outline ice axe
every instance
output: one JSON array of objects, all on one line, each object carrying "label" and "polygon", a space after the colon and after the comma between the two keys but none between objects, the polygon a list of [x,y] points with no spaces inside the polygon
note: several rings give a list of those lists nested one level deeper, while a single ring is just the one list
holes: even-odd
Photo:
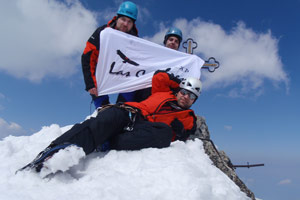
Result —
[{"label": "ice axe", "polygon": [[247,165],[232,165],[232,166],[234,169],[239,168],[246,168],[257,167],[264,166],[264,164],[249,164],[249,162],[247,162]]},{"label": "ice axe", "polygon": [[[214,72],[218,67],[219,69],[220,63],[213,57],[211,57],[207,60],[206,60],[202,67],[202,68],[206,69],[210,72]],[[188,38],[183,44],[182,46],[186,49],[186,53],[193,54],[193,50],[197,48],[197,42],[195,42],[192,38]]]}]

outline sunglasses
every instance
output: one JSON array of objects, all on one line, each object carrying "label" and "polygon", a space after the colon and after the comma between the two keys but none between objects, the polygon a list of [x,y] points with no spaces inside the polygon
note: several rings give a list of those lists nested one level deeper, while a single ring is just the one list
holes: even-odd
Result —
[{"label": "sunglasses", "polygon": [[179,93],[180,92],[182,95],[186,96],[184,95],[188,95],[191,100],[195,100],[197,97],[195,94],[185,89],[180,89]]}]

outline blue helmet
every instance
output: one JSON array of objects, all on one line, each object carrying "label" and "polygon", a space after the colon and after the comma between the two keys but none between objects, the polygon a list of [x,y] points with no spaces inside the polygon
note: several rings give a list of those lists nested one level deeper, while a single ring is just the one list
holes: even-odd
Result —
[{"label": "blue helmet", "polygon": [[123,2],[120,6],[118,11],[117,12],[118,15],[121,15],[126,16],[134,20],[135,21],[136,21],[138,13],[138,10],[136,4],[134,4],[134,3],[130,1],[125,1],[127,2]]},{"label": "blue helmet", "polygon": [[167,39],[171,36],[175,36],[176,37],[179,39],[179,43],[181,43],[182,39],[182,31],[179,29],[175,27],[172,27],[166,32],[164,40],[164,44],[166,44]]}]

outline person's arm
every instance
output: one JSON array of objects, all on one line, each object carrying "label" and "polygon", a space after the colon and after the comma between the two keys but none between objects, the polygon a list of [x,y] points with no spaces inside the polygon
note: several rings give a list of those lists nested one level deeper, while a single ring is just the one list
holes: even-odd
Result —
[{"label": "person's arm", "polygon": [[99,27],[92,35],[87,42],[83,53],[81,58],[82,68],[85,83],[86,87],[86,91],[89,91],[92,95],[96,90],[97,92],[96,85],[96,80],[95,73],[98,60],[99,52],[99,38],[100,32],[105,28],[103,27]]},{"label": "person's arm", "polygon": [[168,92],[174,90],[176,90],[179,86],[180,80],[177,78],[172,74],[166,73],[168,72],[161,70],[159,70],[155,72],[153,77],[152,80],[152,94],[156,92]]},{"label": "person's arm", "polygon": [[184,126],[181,121],[179,121],[176,117],[171,123],[171,125],[170,123],[172,129],[175,134],[175,140],[186,141],[189,136],[195,133],[196,128],[196,124],[194,124],[193,128],[190,130],[186,130],[185,131]]}]

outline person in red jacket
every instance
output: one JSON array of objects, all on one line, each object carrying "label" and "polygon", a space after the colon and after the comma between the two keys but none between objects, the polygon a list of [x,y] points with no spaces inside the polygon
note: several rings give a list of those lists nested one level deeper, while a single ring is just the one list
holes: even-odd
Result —
[{"label": "person in red jacket", "polygon": [[[136,5],[130,1],[126,1],[121,4],[117,12],[117,16],[116,16],[110,21],[106,24],[96,29],[96,30],[88,40],[81,59],[83,75],[84,75],[85,87],[86,91],[88,91],[92,97],[94,104],[96,108],[100,107],[109,103],[109,96],[107,95],[102,96],[98,96],[97,85],[95,74],[96,72],[96,68],[98,61],[100,41],[100,35],[101,31],[105,29],[106,27],[110,27],[123,32],[136,36],[138,36],[138,31],[136,27],[135,22],[137,18],[138,10]],[[134,100],[134,92],[129,93],[120,93],[117,101],[130,101]]]},{"label": "person in red jacket", "polygon": [[152,81],[152,96],[141,102],[129,102],[103,107],[95,118],[91,118],[79,124],[75,124],[72,128],[56,139],[43,151],[39,154],[35,160],[21,169],[34,168],[38,173],[43,166],[43,162],[52,156],[54,153],[71,145],[75,145],[82,148],[85,154],[89,154],[108,141],[111,149],[122,150],[138,150],[144,148],[161,148],[168,147],[172,141],[179,140],[184,141],[188,138],[190,134],[194,134],[196,127],[196,117],[194,113],[190,108],[200,95],[202,87],[200,80],[193,78],[186,78],[181,81],[173,75],[169,74],[165,71],[157,71],[154,75]]}]

